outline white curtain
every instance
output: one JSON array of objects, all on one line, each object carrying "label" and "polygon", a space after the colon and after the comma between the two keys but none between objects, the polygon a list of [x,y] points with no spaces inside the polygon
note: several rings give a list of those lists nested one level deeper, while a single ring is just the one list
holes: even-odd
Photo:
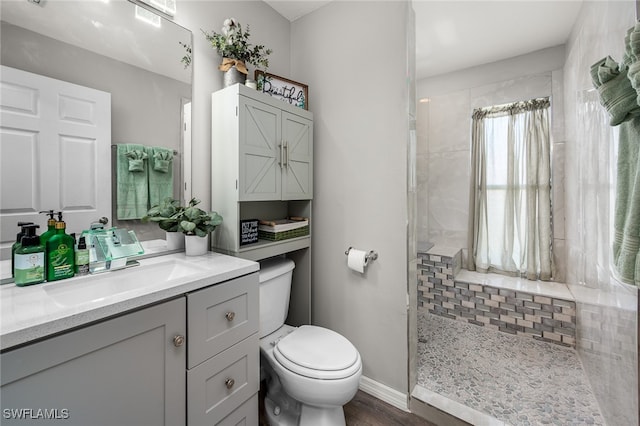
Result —
[{"label": "white curtain", "polygon": [[473,114],[468,269],[489,272],[495,272],[535,279],[550,280],[553,274],[552,247],[549,114],[550,98],[542,98],[500,106],[478,109]]}]

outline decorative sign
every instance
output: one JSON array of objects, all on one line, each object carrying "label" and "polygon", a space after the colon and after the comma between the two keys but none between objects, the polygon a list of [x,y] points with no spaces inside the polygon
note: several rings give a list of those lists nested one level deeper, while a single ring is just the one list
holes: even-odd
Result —
[{"label": "decorative sign", "polygon": [[304,109],[308,109],[308,86],[288,79],[264,72],[260,70],[255,70],[255,79],[257,83],[257,90],[286,102],[290,104]]},{"label": "decorative sign", "polygon": [[240,220],[240,246],[244,245],[254,243],[258,241],[258,219],[251,219],[247,220]]}]

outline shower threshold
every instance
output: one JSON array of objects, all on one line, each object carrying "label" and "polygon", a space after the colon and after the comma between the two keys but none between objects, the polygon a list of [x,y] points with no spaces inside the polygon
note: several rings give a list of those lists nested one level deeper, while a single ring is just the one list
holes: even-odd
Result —
[{"label": "shower threshold", "polygon": [[519,336],[512,335],[423,312],[418,312],[418,325],[417,384],[412,393],[412,397],[473,425],[507,425],[516,426],[539,425],[601,425],[605,424],[579,358],[575,350],[558,345]]}]

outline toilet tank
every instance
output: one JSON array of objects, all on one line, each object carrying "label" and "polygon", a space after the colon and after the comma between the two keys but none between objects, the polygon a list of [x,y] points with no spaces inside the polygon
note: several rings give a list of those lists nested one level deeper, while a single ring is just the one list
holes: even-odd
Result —
[{"label": "toilet tank", "polygon": [[259,278],[260,332],[259,338],[261,338],[275,331],[283,325],[288,313],[292,276],[295,264],[292,260],[284,258],[273,258],[260,262]]}]

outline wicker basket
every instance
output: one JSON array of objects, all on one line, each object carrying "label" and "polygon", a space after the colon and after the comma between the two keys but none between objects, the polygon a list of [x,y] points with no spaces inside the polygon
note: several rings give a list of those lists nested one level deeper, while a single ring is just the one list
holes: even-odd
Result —
[{"label": "wicker basket", "polygon": [[309,235],[309,223],[307,218],[298,218],[292,219],[288,219],[265,221],[260,221],[258,232],[258,236],[260,239],[264,239],[272,241],[279,241]]}]

